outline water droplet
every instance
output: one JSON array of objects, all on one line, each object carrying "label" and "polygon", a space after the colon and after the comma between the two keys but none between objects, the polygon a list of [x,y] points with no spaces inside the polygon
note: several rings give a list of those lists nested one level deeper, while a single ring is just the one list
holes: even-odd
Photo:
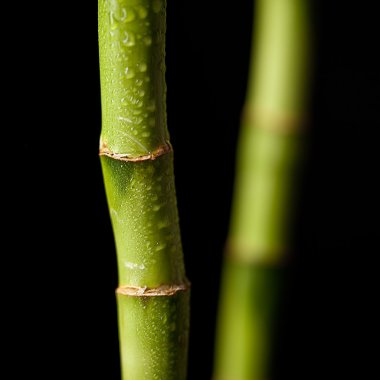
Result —
[{"label": "water droplet", "polygon": [[148,104],[147,109],[150,112],[154,112],[156,108],[156,105],[154,100],[153,100]]},{"label": "water droplet", "polygon": [[121,13],[120,21],[123,21],[124,23],[124,21],[127,17],[127,12],[125,8],[122,8]]},{"label": "water droplet", "polygon": [[163,59],[161,59],[159,63],[159,68],[164,71],[166,66],[165,65],[165,60]]},{"label": "water droplet", "polygon": [[123,44],[127,44],[128,40],[129,40],[129,36],[128,32],[124,31],[124,38],[123,36],[122,42]]},{"label": "water droplet", "polygon": [[110,18],[111,30],[116,30],[118,28],[118,24],[117,20],[113,11],[111,11],[110,14]]},{"label": "water droplet", "polygon": [[140,72],[146,72],[147,70],[147,65],[144,63],[140,63],[138,66]]},{"label": "water droplet", "polygon": [[140,125],[143,120],[144,119],[140,117],[136,117],[132,119],[135,119],[133,120],[135,124]]},{"label": "water droplet", "polygon": [[148,13],[147,9],[144,7],[140,5],[141,6],[137,6],[136,9],[138,14],[141,19],[145,19],[147,17]]},{"label": "water droplet", "polygon": [[138,269],[143,270],[145,269],[145,265],[143,264],[139,264],[131,262],[126,261],[125,263],[124,261],[124,265],[126,268],[133,269]]},{"label": "water droplet", "polygon": [[161,209],[161,205],[154,205],[153,207],[153,211],[157,212],[158,211]]},{"label": "water droplet", "polygon": [[[120,116],[117,118],[118,120],[124,122],[128,124],[131,124],[132,123],[131,119]],[[133,182],[132,183],[133,185]]]},{"label": "water droplet", "polygon": [[131,9],[125,10],[127,9],[123,8],[122,12],[122,18],[119,20],[125,23],[127,23],[132,22],[135,18],[136,17],[135,12]]},{"label": "water droplet", "polygon": [[161,0],[153,0],[152,5],[152,9],[154,13],[159,13],[162,7],[162,4]]},{"label": "water droplet", "polygon": [[123,44],[129,47],[131,47],[135,45],[135,39],[136,41],[135,35],[131,32],[124,31],[124,35],[122,41]]},{"label": "water droplet", "polygon": [[166,222],[159,222],[158,225],[157,224],[159,230],[169,227],[170,224],[169,223],[165,221]]},{"label": "water droplet", "polygon": [[133,69],[131,69],[128,67],[126,67],[125,71],[126,77],[127,79],[131,79],[135,77],[135,73]]},{"label": "water droplet", "polygon": [[144,36],[143,42],[144,42],[146,46],[151,46],[152,42],[152,40],[151,36],[146,36],[145,38]]}]

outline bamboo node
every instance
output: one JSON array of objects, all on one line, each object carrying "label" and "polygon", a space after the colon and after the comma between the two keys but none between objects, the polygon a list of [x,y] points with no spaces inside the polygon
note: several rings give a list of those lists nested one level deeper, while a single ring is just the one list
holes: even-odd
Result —
[{"label": "bamboo node", "polygon": [[246,104],[243,108],[241,118],[243,123],[251,124],[257,128],[266,130],[278,133],[293,133],[300,130],[305,125],[306,121],[304,116],[294,113],[278,112],[256,108]]},{"label": "bamboo node", "polygon": [[154,288],[149,288],[145,286],[144,287],[132,286],[128,286],[124,285],[117,288],[115,293],[122,295],[136,297],[143,297],[166,296],[172,296],[179,292],[186,291],[190,289],[190,283],[183,283],[185,284],[166,285],[162,285],[158,287]]},{"label": "bamboo node", "polygon": [[99,153],[100,156],[106,156],[117,160],[129,162],[138,162],[150,160],[154,160],[159,157],[165,154],[172,152],[173,150],[171,143],[169,141],[165,141],[165,144],[161,145],[156,149],[143,155],[135,156],[131,154],[127,153],[116,153],[111,151],[108,146],[106,142],[100,140],[100,144]]},{"label": "bamboo node", "polygon": [[228,259],[237,263],[243,263],[247,265],[262,266],[271,267],[284,266],[291,260],[290,255],[288,251],[284,248],[276,247],[278,248],[266,249],[242,244],[235,241],[227,240],[224,251],[226,256]]}]

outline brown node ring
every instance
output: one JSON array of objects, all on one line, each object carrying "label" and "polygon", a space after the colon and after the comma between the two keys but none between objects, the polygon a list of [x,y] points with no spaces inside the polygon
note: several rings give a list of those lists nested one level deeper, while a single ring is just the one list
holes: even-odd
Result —
[{"label": "brown node ring", "polygon": [[247,265],[250,265],[266,267],[279,267],[286,266],[292,259],[290,253],[284,248],[279,247],[275,250],[271,250],[272,256],[268,258],[266,254],[261,254],[264,252],[268,253],[268,251],[250,246],[245,246],[229,240],[226,243],[224,251],[227,258],[231,261],[237,263],[243,263]]},{"label": "brown node ring", "polygon": [[242,111],[241,118],[242,122],[250,124],[260,129],[264,129],[275,132],[282,133],[290,133],[298,131],[304,127],[306,123],[305,117],[301,115],[294,114],[283,112],[277,112],[251,107],[247,105],[244,106]]},{"label": "brown node ring", "polygon": [[131,286],[121,286],[116,289],[116,293],[124,296],[141,297],[167,296],[172,296],[179,292],[189,290],[191,284],[187,283],[186,284],[172,285],[162,285],[158,287],[154,288],[143,287]]},{"label": "brown node ring", "polygon": [[155,150],[144,155],[137,156],[133,156],[127,153],[116,153],[111,151],[108,147],[106,143],[100,140],[100,144],[99,155],[102,156],[106,156],[117,160],[129,162],[138,162],[150,160],[154,160],[159,157],[173,151],[172,146],[169,141],[166,141],[165,144],[160,146]]}]

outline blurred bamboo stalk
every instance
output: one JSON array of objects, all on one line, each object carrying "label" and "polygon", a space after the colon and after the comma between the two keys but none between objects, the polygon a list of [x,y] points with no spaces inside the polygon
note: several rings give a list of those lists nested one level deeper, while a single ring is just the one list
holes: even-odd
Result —
[{"label": "blurred bamboo stalk", "polygon": [[291,219],[293,191],[300,153],[300,130],[304,123],[308,89],[310,23],[309,18],[309,0],[256,0],[253,34],[251,64],[246,100],[243,111],[237,162],[237,172],[231,222],[223,271],[217,331],[214,380],[268,380],[272,346],[271,342],[281,286],[282,267],[288,250],[288,238]]}]

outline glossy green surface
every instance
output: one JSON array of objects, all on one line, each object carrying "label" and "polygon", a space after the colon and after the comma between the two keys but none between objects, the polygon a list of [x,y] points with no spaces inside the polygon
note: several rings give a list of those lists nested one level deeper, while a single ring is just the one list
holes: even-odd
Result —
[{"label": "glossy green surface", "polygon": [[164,284],[181,284],[185,282],[185,277],[174,183],[173,164],[173,154],[169,153],[154,160],[149,160],[141,162],[124,162],[104,156],[101,158],[109,208],[116,242],[119,277],[119,285],[146,287],[157,287]]},{"label": "glossy green surface", "polygon": [[125,380],[133,379],[138,380],[182,380],[186,379],[186,366],[189,323],[189,292],[180,292],[170,297],[128,297],[118,294],[119,336],[122,343],[120,347],[123,378]]},{"label": "glossy green surface", "polygon": [[[173,153],[165,151],[162,156],[141,161],[124,161],[101,155],[102,169],[111,219],[115,238],[120,286],[140,288],[141,295],[117,294],[118,304],[122,380],[186,380],[187,351],[189,324],[189,290],[180,290],[176,294],[143,296],[144,289],[165,286],[187,285],[184,268],[173,173]],[[102,108],[101,148],[111,155],[115,153],[129,158],[146,157],[166,145],[169,139],[166,122],[165,48],[166,0],[99,0],[99,38]]]},{"label": "glossy green surface", "polygon": [[101,139],[113,153],[127,154],[133,157],[144,155],[156,149],[168,139],[166,122],[165,50],[166,10],[166,0],[99,0],[99,39],[102,105],[102,128]]}]

